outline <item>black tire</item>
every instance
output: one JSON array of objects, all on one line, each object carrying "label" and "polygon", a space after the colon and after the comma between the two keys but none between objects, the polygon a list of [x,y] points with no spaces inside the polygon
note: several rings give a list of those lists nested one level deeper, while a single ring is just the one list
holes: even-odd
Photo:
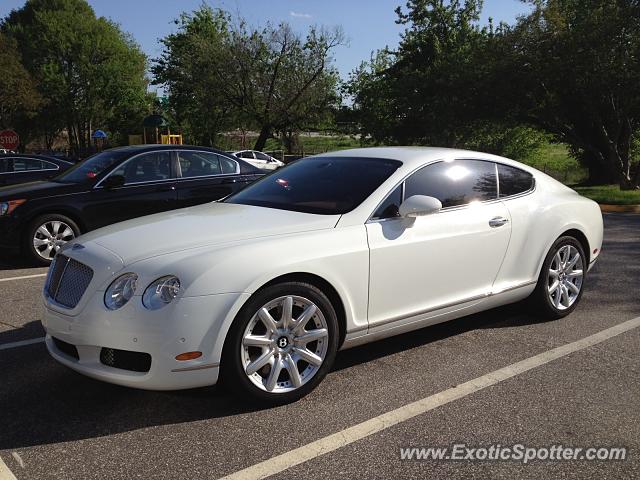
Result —
[{"label": "black tire", "polygon": [[40,226],[44,225],[50,222],[60,221],[69,226],[73,233],[74,238],[80,235],[81,231],[76,222],[64,215],[58,214],[46,214],[34,218],[29,224],[23,236],[22,250],[24,255],[33,263],[40,266],[47,266],[51,264],[51,259],[47,260],[40,255],[36,250],[33,241],[35,235]]},{"label": "black tire", "polygon": [[[255,293],[240,310],[227,336],[222,358],[221,375],[223,382],[244,397],[248,395],[254,400],[263,405],[276,405],[294,402],[310,393],[323,379],[332,367],[338,347],[339,330],[337,318],[334,308],[327,296],[317,287],[308,283],[296,282],[286,282],[267,287]],[[304,297],[314,303],[320,310],[325,319],[328,332],[326,353],[323,362],[313,377],[296,389],[291,391],[279,393],[269,392],[260,388],[251,381],[245,371],[240,353],[244,333],[255,314],[265,305],[271,301],[286,296]]]},{"label": "black tire", "polygon": [[[557,239],[550,249],[543,263],[536,287],[536,288],[529,298],[529,303],[542,318],[551,319],[560,319],[572,313],[580,302],[586,283],[586,276],[588,265],[588,260],[581,244],[576,238],[569,236],[564,236]],[[548,290],[549,286],[549,270],[555,255],[560,249],[568,244],[575,248],[581,256],[583,267],[582,285],[576,298],[568,308],[560,309],[555,306],[549,297]]]}]

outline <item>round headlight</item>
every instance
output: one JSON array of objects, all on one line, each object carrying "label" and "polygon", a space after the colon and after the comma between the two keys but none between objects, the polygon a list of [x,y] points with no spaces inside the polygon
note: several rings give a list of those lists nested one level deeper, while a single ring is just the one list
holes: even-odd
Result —
[{"label": "round headlight", "polygon": [[105,292],[104,301],[106,307],[111,310],[115,310],[124,306],[133,296],[136,289],[138,276],[133,273],[125,273],[112,282]]},{"label": "round headlight", "polygon": [[172,302],[177,296],[181,287],[180,280],[174,276],[166,276],[158,279],[151,283],[146,289],[143,295],[143,305],[150,310],[156,310]]}]

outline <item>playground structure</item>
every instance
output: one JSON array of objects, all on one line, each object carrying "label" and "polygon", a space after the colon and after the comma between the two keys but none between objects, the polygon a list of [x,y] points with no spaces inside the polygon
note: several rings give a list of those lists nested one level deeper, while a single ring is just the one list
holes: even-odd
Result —
[{"label": "playground structure", "polygon": [[[182,134],[172,134],[169,127],[168,123],[164,117],[158,114],[152,114],[144,118],[143,123],[143,135],[129,135],[129,144],[132,145],[151,143],[173,145],[183,145],[183,138]],[[147,134],[147,129],[151,130],[150,135]],[[161,132],[165,128],[166,133]]]}]

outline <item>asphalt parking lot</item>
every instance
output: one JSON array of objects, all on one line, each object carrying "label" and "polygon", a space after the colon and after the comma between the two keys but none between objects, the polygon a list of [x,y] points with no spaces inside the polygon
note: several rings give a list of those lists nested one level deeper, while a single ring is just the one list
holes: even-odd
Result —
[{"label": "asphalt parking lot", "polygon": [[[25,268],[18,259],[0,258],[0,480],[42,478],[80,479],[103,478],[219,478],[259,464],[261,472],[273,473],[275,478],[565,478],[640,478],[640,361],[638,357],[640,329],[633,326],[585,347],[580,340],[640,316],[640,215],[605,215],[605,241],[602,254],[591,274],[581,303],[573,314],[559,321],[540,322],[519,305],[504,307],[339,353],[334,369],[311,395],[292,405],[265,409],[233,396],[221,386],[178,392],[146,392],[119,387],[88,379],[52,361],[38,339],[42,336],[40,295],[46,270]],[[402,447],[439,447],[462,443],[472,447],[522,444],[528,446],[627,447],[627,459],[614,461],[535,461],[400,460]],[[497,377],[487,374],[565,345],[582,345],[570,353],[531,368],[484,387],[395,423],[373,419],[422,399],[445,397],[439,394],[467,382]],[[236,478],[255,478],[256,469],[244,472]],[[326,439],[345,446],[326,448]],[[349,437],[358,430],[359,440]],[[345,430],[369,421],[358,429]]]}]

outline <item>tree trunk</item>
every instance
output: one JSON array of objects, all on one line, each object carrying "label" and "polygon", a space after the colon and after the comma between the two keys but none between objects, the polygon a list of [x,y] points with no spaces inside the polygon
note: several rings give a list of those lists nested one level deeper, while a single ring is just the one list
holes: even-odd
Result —
[{"label": "tree trunk", "polygon": [[614,173],[608,166],[603,164],[596,154],[589,151],[583,151],[579,157],[580,163],[588,169],[588,178],[584,183],[590,186],[595,185],[612,184],[617,183],[617,179]]},{"label": "tree trunk", "polygon": [[267,125],[263,125],[260,132],[259,136],[254,146],[254,150],[262,151],[265,148],[266,142],[271,135],[271,126]]}]

